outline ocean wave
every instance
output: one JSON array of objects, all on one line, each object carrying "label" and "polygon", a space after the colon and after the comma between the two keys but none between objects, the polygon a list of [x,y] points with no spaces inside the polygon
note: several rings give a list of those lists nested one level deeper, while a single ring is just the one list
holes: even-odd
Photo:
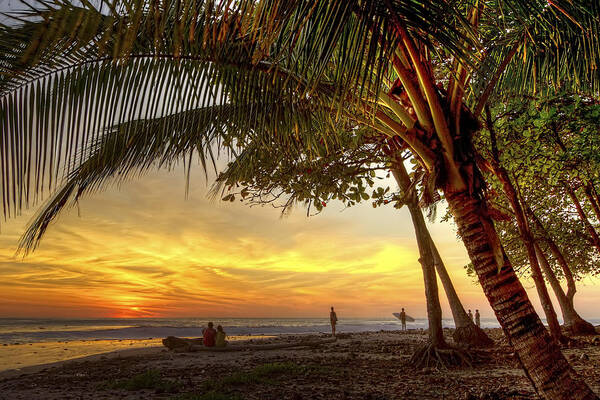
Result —
[{"label": "ocean wave", "polygon": [[[201,337],[201,330],[208,322],[209,318],[188,318],[186,319],[117,319],[93,320],[0,320],[0,343],[21,343],[84,340],[118,340],[160,338],[169,336],[190,337]],[[215,325],[221,324],[228,335],[237,336],[277,335],[286,334],[304,334],[330,332],[329,320],[325,318],[293,319],[282,319],[236,318],[220,319],[212,319]],[[337,328],[338,332],[358,332],[400,329],[400,322],[395,319],[357,318],[340,320]],[[409,329],[427,329],[427,319],[421,318],[412,323],[407,324]],[[482,319],[482,327],[498,327],[498,323],[493,319]],[[452,319],[443,319],[443,326],[452,328],[454,325]]]}]

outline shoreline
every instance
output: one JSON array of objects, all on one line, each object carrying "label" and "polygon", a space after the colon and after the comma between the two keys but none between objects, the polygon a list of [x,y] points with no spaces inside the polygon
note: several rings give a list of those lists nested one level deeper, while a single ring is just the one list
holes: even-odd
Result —
[{"label": "shoreline", "polygon": [[[456,369],[442,370],[426,368],[417,371],[408,364],[415,349],[427,341],[427,331],[384,331],[341,334],[337,341],[316,347],[228,352],[177,353],[158,346],[135,347],[73,359],[0,372],[0,399],[89,399],[112,398],[143,399],[204,399],[204,394],[215,392],[224,399],[273,400],[282,398],[295,400],[306,399],[358,400],[373,399],[458,399],[514,400],[537,399],[533,390],[499,329],[485,329],[496,342],[496,347],[485,351],[489,358],[485,363]],[[600,344],[591,337],[579,337],[576,347],[563,349],[565,356],[596,392],[600,392]],[[275,344],[329,336],[328,335],[291,335],[263,338],[245,338],[249,344]],[[452,331],[446,328],[445,335],[449,341]]]},{"label": "shoreline", "polygon": [[[149,338],[147,339],[109,339],[83,340],[6,344],[0,347],[0,379],[6,374],[17,375],[31,368],[53,365],[71,361],[75,361],[95,356],[117,357],[121,354],[147,349],[166,349],[162,344],[162,338]],[[232,336],[227,339],[233,341],[242,341],[274,337],[269,335],[260,336]]]}]

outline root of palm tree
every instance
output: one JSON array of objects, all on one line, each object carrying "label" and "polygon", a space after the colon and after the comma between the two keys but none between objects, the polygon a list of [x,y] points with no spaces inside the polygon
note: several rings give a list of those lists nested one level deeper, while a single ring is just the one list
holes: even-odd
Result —
[{"label": "root of palm tree", "polygon": [[483,355],[478,352],[460,349],[447,346],[441,347],[429,343],[418,348],[413,354],[409,362],[413,366],[418,369],[423,368],[429,368],[448,369],[454,367],[471,367],[475,364],[484,361]]},{"label": "root of palm tree", "polygon": [[561,332],[560,336],[556,337],[557,336],[553,336],[554,340],[561,346],[567,348],[569,347],[570,342],[572,342],[572,340],[568,337],[564,335]]},{"label": "root of palm tree", "polygon": [[564,326],[564,330],[569,334],[576,335],[599,335],[595,328],[592,324],[582,319],[577,319],[569,324]]},{"label": "root of palm tree", "polygon": [[482,329],[473,324],[463,327],[456,328],[452,336],[454,341],[458,345],[464,345],[469,347],[480,348],[485,348],[489,347],[494,346],[495,342],[490,338],[487,335]]}]

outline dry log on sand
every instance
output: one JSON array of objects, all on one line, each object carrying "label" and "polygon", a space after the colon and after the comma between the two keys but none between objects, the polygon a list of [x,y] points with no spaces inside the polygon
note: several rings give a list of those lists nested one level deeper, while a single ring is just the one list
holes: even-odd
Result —
[{"label": "dry log on sand", "polygon": [[185,348],[196,345],[202,346],[203,342],[203,338],[191,339],[185,338],[181,338],[170,336],[162,340],[163,345],[171,350],[181,348]]},{"label": "dry log on sand", "polygon": [[270,350],[299,347],[313,347],[334,342],[338,339],[334,337],[330,338],[314,340],[307,340],[289,343],[283,343],[259,345],[242,345],[230,344],[225,347],[206,347],[202,346],[202,339],[184,339],[171,336],[163,340],[163,345],[176,352],[196,352],[200,351],[215,352],[248,351]]}]

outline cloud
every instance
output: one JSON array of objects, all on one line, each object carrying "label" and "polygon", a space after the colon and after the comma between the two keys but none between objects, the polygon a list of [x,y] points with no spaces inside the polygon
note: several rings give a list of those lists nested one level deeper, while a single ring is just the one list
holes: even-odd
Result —
[{"label": "cloud", "polygon": [[[100,316],[148,315],[163,316],[319,316],[332,304],[348,315],[388,315],[403,305],[414,315],[425,315],[424,290],[413,229],[407,212],[389,207],[373,209],[368,205],[340,212],[342,208],[331,203],[322,215],[309,218],[300,210],[283,219],[273,207],[247,207],[241,204],[213,202],[206,198],[206,186],[203,180],[191,181],[189,199],[184,198],[184,177],[176,171],[153,173],[141,179],[82,200],[80,206],[81,218],[75,209],[65,214],[49,230],[39,249],[23,260],[14,257],[17,240],[32,212],[4,225],[0,241],[0,311],[1,315]],[[467,307],[489,310],[480,288],[472,283],[461,267],[468,261],[464,249],[449,225],[433,224],[431,230],[461,297]],[[442,295],[444,310],[449,317],[448,308]]]}]

